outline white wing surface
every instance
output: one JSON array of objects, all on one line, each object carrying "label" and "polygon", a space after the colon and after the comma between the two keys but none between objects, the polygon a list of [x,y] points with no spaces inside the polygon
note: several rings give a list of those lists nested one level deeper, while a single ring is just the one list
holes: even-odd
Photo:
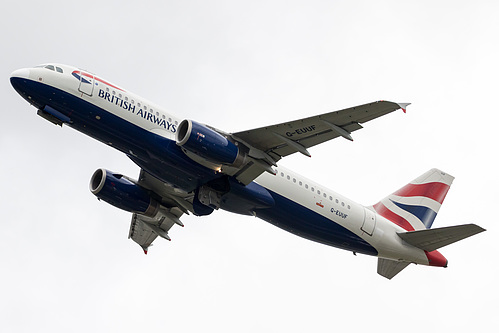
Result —
[{"label": "white wing surface", "polygon": [[272,167],[281,158],[297,152],[310,156],[307,149],[314,146],[338,137],[342,137],[353,141],[351,133],[362,128],[361,124],[382,116],[399,109],[405,109],[410,103],[397,103],[385,101],[380,101],[297,120],[230,134],[233,139],[242,143],[250,148],[249,155],[253,160],[235,175],[238,180],[246,185],[265,171],[271,172]]}]

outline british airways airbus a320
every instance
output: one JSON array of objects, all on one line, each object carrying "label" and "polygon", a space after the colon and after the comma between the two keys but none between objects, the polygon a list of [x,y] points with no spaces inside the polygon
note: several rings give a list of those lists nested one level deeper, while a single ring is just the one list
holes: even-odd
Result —
[{"label": "british airways airbus a320", "polygon": [[68,65],[47,64],[13,71],[10,80],[15,90],[38,110],[38,115],[57,125],[67,125],[127,154],[141,168],[138,180],[104,169],[97,170],[90,179],[90,190],[97,197],[119,208],[132,213],[129,237],[141,246],[145,253],[157,236],[170,240],[168,232],[174,225],[182,226],[181,215],[191,213],[197,216],[210,215],[214,210],[222,209],[239,214],[255,216],[296,235],[321,243],[354,252],[378,256],[378,274],[390,279],[411,263],[433,266],[447,267],[447,260],[437,249],[483,231],[482,227],[472,224],[430,229],[453,180],[452,176],[436,169],[430,170],[372,206],[360,205],[323,186],[278,165],[279,159],[297,152],[309,156],[308,148],[339,137],[352,141],[351,133],[362,128],[361,124],[399,109],[405,109],[408,104],[381,101],[283,123],[235,133],[224,132],[208,125],[175,117],[160,107],[89,72]]}]

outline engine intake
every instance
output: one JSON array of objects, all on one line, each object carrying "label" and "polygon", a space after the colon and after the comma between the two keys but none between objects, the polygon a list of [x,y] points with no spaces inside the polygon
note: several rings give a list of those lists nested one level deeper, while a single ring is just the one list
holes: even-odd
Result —
[{"label": "engine intake", "polygon": [[177,144],[188,151],[197,155],[210,162],[219,164],[232,165],[240,165],[244,159],[244,154],[240,150],[238,146],[219,133],[203,125],[191,120],[183,120],[178,127],[176,137]]},{"label": "engine intake", "polygon": [[159,205],[157,201],[153,199],[145,189],[129,180],[121,174],[117,174],[105,169],[99,169],[94,172],[90,181],[90,191],[99,198],[116,207],[126,211],[152,217],[157,213]]}]

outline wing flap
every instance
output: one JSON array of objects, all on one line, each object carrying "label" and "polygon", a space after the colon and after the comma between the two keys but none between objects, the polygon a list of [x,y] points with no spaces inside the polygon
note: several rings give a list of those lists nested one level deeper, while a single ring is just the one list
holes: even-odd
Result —
[{"label": "wing flap", "polygon": [[133,213],[128,238],[131,239],[141,246],[147,255],[148,248],[158,236],[167,240],[171,240],[167,232],[176,224],[183,227],[184,226],[180,219],[183,213],[188,213],[188,211],[193,209],[192,204],[187,200],[193,195],[180,190],[169,184],[163,182],[141,169],[138,182],[137,183],[144,188],[149,190],[153,193],[155,198],[160,202],[160,207],[155,216],[151,217]]},{"label": "wing flap", "polygon": [[148,248],[156,238],[158,235],[153,232],[151,228],[147,227],[146,223],[141,219],[139,215],[133,214],[130,227],[129,234],[128,238],[131,239],[141,246],[145,254],[147,254]]},{"label": "wing flap", "polygon": [[132,217],[129,234],[129,238],[131,239],[141,246],[146,254],[148,248],[157,237],[157,235],[167,240],[172,241],[167,232],[176,224],[183,227],[183,223],[179,221],[179,217],[163,208],[152,218],[143,215],[133,214]]},{"label": "wing flap", "polygon": [[275,174],[275,172],[270,165],[265,162],[256,162],[261,160],[256,160],[253,162],[248,164],[245,168],[238,172],[235,176],[238,181],[245,185],[247,185],[250,183],[261,174],[266,171],[270,172]]}]

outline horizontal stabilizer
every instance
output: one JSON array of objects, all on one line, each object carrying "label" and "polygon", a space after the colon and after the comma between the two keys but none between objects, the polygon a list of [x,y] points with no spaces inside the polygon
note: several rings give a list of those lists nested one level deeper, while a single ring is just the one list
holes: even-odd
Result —
[{"label": "horizontal stabilizer", "polygon": [[379,258],[378,261],[378,266],[377,270],[378,274],[388,279],[392,279],[395,276],[410,264],[411,263],[405,262],[401,262],[387,259]]},{"label": "horizontal stabilizer", "polygon": [[433,251],[445,246],[461,240],[479,233],[486,230],[474,224],[465,224],[467,225],[462,225],[447,227],[414,231],[399,233],[398,234],[404,241],[416,247],[429,252]]}]

